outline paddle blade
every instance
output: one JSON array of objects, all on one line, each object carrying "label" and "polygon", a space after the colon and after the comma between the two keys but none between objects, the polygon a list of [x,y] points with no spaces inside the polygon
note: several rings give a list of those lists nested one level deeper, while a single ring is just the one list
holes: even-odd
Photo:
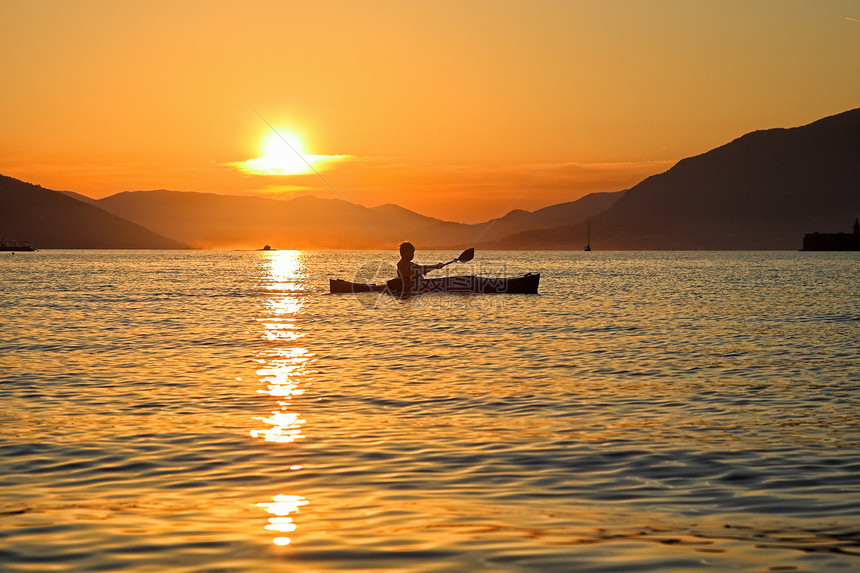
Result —
[{"label": "paddle blade", "polygon": [[456,260],[460,262],[466,262],[470,261],[474,258],[474,254],[475,248],[469,248],[462,253]]}]

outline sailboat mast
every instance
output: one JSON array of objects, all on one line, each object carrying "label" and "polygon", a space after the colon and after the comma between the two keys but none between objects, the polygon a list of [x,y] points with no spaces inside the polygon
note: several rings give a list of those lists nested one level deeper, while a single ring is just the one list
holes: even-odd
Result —
[{"label": "sailboat mast", "polygon": [[590,240],[590,217],[587,221],[587,244],[584,250],[588,252],[591,251]]}]

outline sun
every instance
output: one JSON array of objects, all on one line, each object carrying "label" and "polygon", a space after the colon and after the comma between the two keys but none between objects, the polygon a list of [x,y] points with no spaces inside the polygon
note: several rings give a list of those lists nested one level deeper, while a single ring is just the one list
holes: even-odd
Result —
[{"label": "sun", "polygon": [[271,175],[278,176],[301,175],[317,172],[328,168],[335,163],[349,160],[353,156],[345,155],[319,155],[306,152],[304,142],[299,134],[288,130],[269,131],[262,141],[260,148],[262,156],[244,161],[233,162],[226,164],[243,172],[256,175]]},{"label": "sun", "polygon": [[312,172],[312,158],[306,154],[303,141],[296,133],[285,131],[271,132],[264,140],[262,144],[262,156],[245,162],[251,170],[258,173],[273,175],[298,175]]}]

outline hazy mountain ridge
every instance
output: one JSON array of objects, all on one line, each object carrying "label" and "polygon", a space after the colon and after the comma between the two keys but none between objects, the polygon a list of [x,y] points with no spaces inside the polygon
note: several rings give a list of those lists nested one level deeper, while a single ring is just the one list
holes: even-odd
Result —
[{"label": "hazy mountain ridge", "polygon": [[[519,230],[548,228],[565,221],[579,221],[615,202],[621,193],[600,193],[533,212],[514,210],[502,217],[480,224],[462,224],[428,217],[394,204],[386,204],[371,208],[341,200],[305,196],[284,200],[261,197],[161,190],[123,192],[97,200],[69,191],[54,191],[6,177],[7,185],[19,189],[14,210],[8,196],[4,196],[4,213],[19,223],[14,225],[2,219],[7,236],[29,240],[41,248],[257,248],[267,244],[278,248],[391,249],[404,240],[411,240],[421,248],[446,247],[457,248],[481,238],[502,239]],[[145,229],[152,236],[128,242],[131,227],[136,234]],[[120,221],[133,226],[120,231]]]},{"label": "hazy mountain ridge", "polygon": [[58,191],[58,192],[68,196],[79,201],[93,205],[97,207],[97,200],[81,194],[76,192],[68,191]]},{"label": "hazy mountain ridge", "polygon": [[584,221],[608,209],[623,196],[624,191],[592,193],[577,200],[549,206],[535,211],[513,210],[502,217],[478,224],[438,223],[418,233],[417,238],[424,244],[435,247],[455,248],[460,245],[473,243],[477,241],[485,243],[504,240],[514,234],[528,230],[537,230],[548,229],[562,225],[570,225]]},{"label": "hazy mountain ridge", "polygon": [[484,234],[491,239],[502,239],[519,230],[547,228],[565,221],[578,221],[604,209],[615,201],[620,193],[603,193],[533,212],[513,211],[496,220],[474,225],[444,221],[422,215],[397,205],[386,204],[371,208],[341,200],[304,196],[288,200],[161,190],[124,192],[101,199],[96,202],[104,210],[199,248],[258,248],[266,243],[279,248],[343,248],[350,249],[377,248],[390,249],[406,239],[423,248],[458,246],[472,243]]},{"label": "hazy mountain ridge", "polygon": [[277,248],[390,248],[393,238],[408,235],[412,229],[431,224],[437,220],[394,206],[371,208],[339,200],[305,196],[288,200],[191,192],[163,191],[124,192],[97,201],[104,210],[128,219],[199,248],[258,248],[267,243]]}]

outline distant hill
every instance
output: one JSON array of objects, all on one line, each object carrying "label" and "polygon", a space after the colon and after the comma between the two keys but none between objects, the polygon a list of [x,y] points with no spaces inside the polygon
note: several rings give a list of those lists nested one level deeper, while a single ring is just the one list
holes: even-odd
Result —
[{"label": "distant hill", "polygon": [[97,200],[81,194],[75,192],[69,191],[58,191],[58,192],[68,196],[79,201],[93,205],[97,205]]},{"label": "distant hill", "polygon": [[36,248],[65,248],[72,249],[87,248],[110,249],[118,248],[139,249],[168,249],[187,248],[181,243],[159,235],[138,225],[108,213],[90,204],[78,200],[63,193],[46,189],[8,177],[0,175],[0,234],[9,240],[27,240]]},{"label": "distant hill", "polygon": [[97,204],[105,210],[198,248],[259,248],[266,244],[276,248],[320,248],[345,249],[392,248],[392,243],[410,236],[413,230],[433,224],[436,220],[393,205],[370,208],[338,200],[304,196],[286,200],[204,193],[160,190],[125,192],[98,200]]},{"label": "distant hill", "polygon": [[[601,250],[654,249],[712,250],[759,249],[794,250],[801,248],[803,235],[808,232],[847,230],[860,212],[860,108],[800,127],[753,132],[701,155],[683,160],[664,173],[649,177],[629,190],[611,208],[591,219],[592,247]],[[586,240],[586,225],[581,223],[540,230],[519,232],[499,241],[488,241],[483,247],[541,249],[582,249]]]},{"label": "distant hill", "polygon": [[426,228],[418,230],[416,238],[421,244],[439,247],[454,247],[479,241],[485,243],[500,241],[514,234],[527,230],[549,229],[557,226],[570,225],[584,221],[604,211],[613,205],[623,196],[624,191],[608,193],[592,193],[574,201],[549,206],[535,211],[513,210],[502,217],[478,224],[465,224],[446,222],[439,222]]},{"label": "distant hill", "polygon": [[259,248],[267,243],[277,248],[391,249],[404,240],[410,240],[421,248],[469,246],[481,237],[499,240],[520,230],[548,228],[565,223],[576,222],[603,210],[618,199],[620,193],[593,194],[576,201],[553,206],[533,212],[513,211],[499,219],[476,225],[447,222],[424,216],[399,206],[388,204],[370,208],[340,200],[303,196],[288,200],[160,190],[123,192],[94,202],[104,210],[197,248]]},{"label": "distant hill", "polygon": [[427,217],[396,205],[388,204],[370,208],[340,200],[303,196],[288,200],[163,190],[124,192],[97,200],[69,191],[53,191],[1,175],[2,209],[0,213],[0,233],[9,239],[28,240],[41,248],[261,248],[265,243],[278,248],[391,249],[404,240],[411,240],[421,248],[461,248],[482,240],[498,240],[525,229],[543,229],[584,220],[614,204],[623,193],[595,193],[574,201],[551,206],[533,212],[514,210],[500,218],[479,224],[461,224]]}]

